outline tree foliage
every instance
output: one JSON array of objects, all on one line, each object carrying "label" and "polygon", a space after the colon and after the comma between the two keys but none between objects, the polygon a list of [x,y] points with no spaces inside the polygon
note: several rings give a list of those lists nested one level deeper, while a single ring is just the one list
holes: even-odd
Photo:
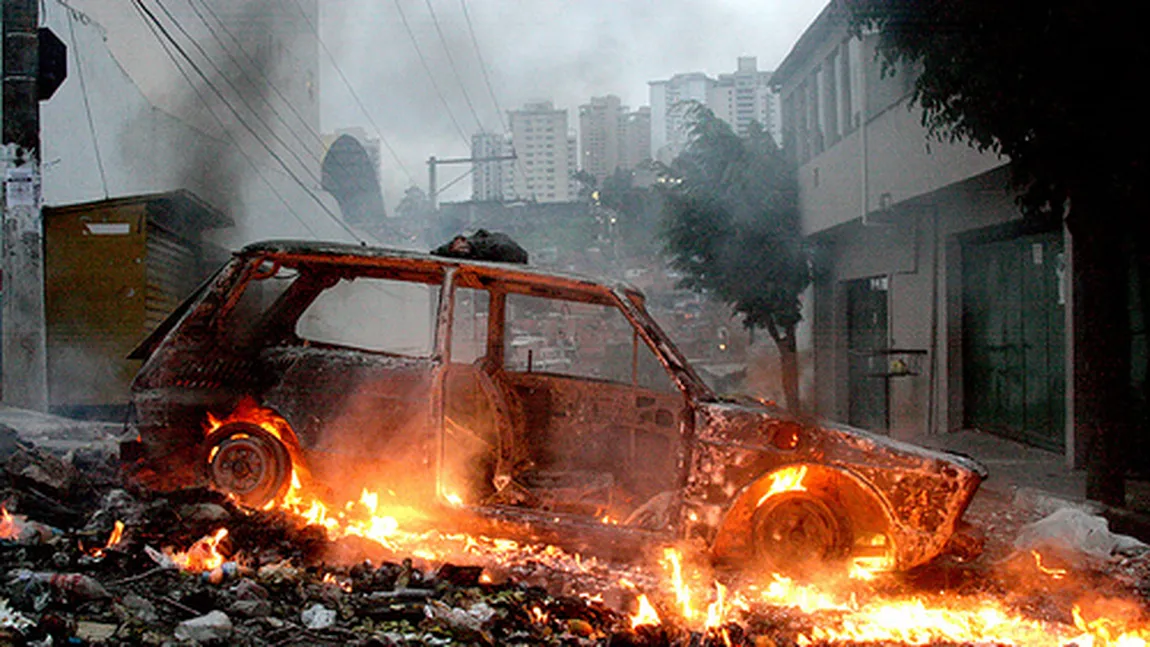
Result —
[{"label": "tree foliage", "polygon": [[967,142],[1008,156],[1023,210],[1030,218],[1046,218],[1056,225],[1062,217],[1074,238],[1074,361],[1075,429],[1086,440],[1087,495],[1110,504],[1124,504],[1124,458],[1133,401],[1131,390],[1131,334],[1127,300],[1131,258],[1144,286],[1150,284],[1150,238],[1146,228],[1148,131],[1142,124],[1141,79],[1150,60],[1141,4],[1070,0],[995,2],[989,0],[843,0],[857,34],[877,28],[880,54],[886,66],[912,64],[919,70],[912,101],[923,109],[923,121],[936,136]]},{"label": "tree foliage", "polygon": [[794,360],[796,326],[801,319],[800,295],[811,282],[809,251],[801,234],[798,206],[798,190],[794,172],[769,134],[755,124],[747,137],[742,138],[704,106],[696,103],[687,113],[690,122],[689,143],[663,176],[663,239],[673,267],[684,274],[680,286],[713,295],[733,306],[748,327],[766,329],[779,347],[783,358],[787,406],[797,410],[797,366]]},{"label": "tree foliage", "polygon": [[1147,129],[1141,125],[1145,108],[1140,98],[1150,39],[1145,38],[1144,9],[1137,3],[1103,3],[1080,0],[997,2],[989,0],[846,0],[856,30],[878,29],[879,51],[887,65],[912,64],[919,68],[912,101],[923,109],[923,122],[938,136],[967,141],[1009,157],[1017,184],[1024,189],[1023,205],[1031,215],[1046,213],[1061,215],[1068,198],[1104,190],[1111,199],[1146,201]]}]

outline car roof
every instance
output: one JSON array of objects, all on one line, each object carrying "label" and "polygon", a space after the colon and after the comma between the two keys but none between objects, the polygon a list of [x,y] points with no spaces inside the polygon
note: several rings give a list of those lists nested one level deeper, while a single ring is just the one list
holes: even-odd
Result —
[{"label": "car roof", "polygon": [[643,299],[642,293],[635,287],[623,281],[605,279],[575,273],[559,272],[531,267],[523,264],[476,260],[443,256],[419,252],[337,242],[306,240],[266,240],[248,244],[236,254],[240,256],[273,255],[277,256],[310,257],[323,262],[360,262],[414,266],[426,269],[469,268],[482,275],[506,282],[530,285],[540,284],[578,291],[616,290]]}]

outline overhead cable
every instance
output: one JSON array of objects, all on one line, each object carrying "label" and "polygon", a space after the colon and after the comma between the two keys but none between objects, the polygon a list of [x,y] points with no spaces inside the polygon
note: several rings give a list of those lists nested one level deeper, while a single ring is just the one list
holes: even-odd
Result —
[{"label": "overhead cable", "polygon": [[483,124],[471,99],[457,67],[449,46],[448,42],[442,30],[436,14],[433,7],[431,0],[425,0],[427,7],[449,63],[451,69],[456,80],[459,85],[466,103],[478,127],[481,132],[485,130]]},{"label": "overhead cable", "polygon": [[208,113],[212,116],[232,145],[248,163],[258,176],[297,221],[306,230],[315,238],[320,237],[282,195],[263,173],[259,166],[243,149],[238,141],[211,107],[209,103],[160,34],[156,27],[152,24],[136,0],[133,4],[143,21],[186,82],[187,82]]},{"label": "overhead cable", "polygon": [[[236,119],[283,169],[287,175],[301,187],[305,192],[323,211],[331,219],[359,242],[363,242],[360,236],[322,201],[299,177],[286,162],[255,130],[243,117],[218,88],[199,67],[179,44],[154,13],[140,0],[133,0],[139,11],[143,12],[146,22],[150,21],[169,43],[172,47],[213,93]],[[196,84],[192,83],[194,90]]]},{"label": "overhead cable", "polygon": [[362,113],[374,130],[377,136],[412,184],[416,184],[414,177],[406,167],[402,160],[383,134],[381,130],[359,96],[320,35],[318,25],[313,22],[299,1],[295,0],[295,4],[321,48],[325,54]]},{"label": "overhead cable", "polygon": [[447,114],[457,131],[467,150],[470,150],[470,139],[461,127],[437,82],[412,30],[399,0],[395,0],[394,4],[401,18],[402,23],[419,59],[427,77],[441,102]]}]

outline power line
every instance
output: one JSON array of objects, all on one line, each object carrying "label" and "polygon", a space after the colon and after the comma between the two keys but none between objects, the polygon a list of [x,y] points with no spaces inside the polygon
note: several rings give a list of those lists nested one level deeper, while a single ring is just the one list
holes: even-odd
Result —
[{"label": "power line", "polygon": [[483,77],[491,99],[496,109],[502,129],[505,133],[509,132],[508,125],[504,118],[504,114],[493,88],[488,72],[487,67],[484,61],[467,8],[466,0],[460,0],[462,10],[470,36]]},{"label": "power line", "polygon": [[[291,146],[272,128],[240,90],[223,71],[216,64],[199,43],[183,26],[167,8],[161,0],[153,0],[169,20],[192,45],[209,65],[219,78],[221,78],[236,95],[240,101],[278,144],[287,151],[317,185],[322,185],[322,181],[311,169],[310,165],[302,159],[295,149]],[[302,140],[283,120],[272,107],[273,112],[303,146]],[[312,155],[315,160],[320,161],[313,151]],[[304,144],[305,150],[309,150]],[[221,95],[221,100],[225,100]]]},{"label": "power line", "polygon": [[[222,51],[236,66],[240,73],[255,90],[261,87],[247,72],[249,68],[255,71],[261,78],[264,86],[270,88],[320,146],[324,145],[322,137],[283,94],[263,71],[261,65],[252,57],[205,0],[199,0],[199,4],[211,15],[221,29],[229,38],[235,47],[244,57],[248,65],[243,65],[229,50],[216,31],[197,7],[195,0],[188,0],[188,4],[216,42],[220,44]],[[260,97],[287,128],[291,129],[281,115],[269,101],[261,94]],[[297,141],[306,148],[306,144],[297,135]]]},{"label": "power line", "polygon": [[68,15],[68,25],[82,93],[83,100],[98,169],[100,176],[105,199],[109,198],[108,184],[90,104],[81,57],[81,51],[76,40],[74,25],[73,9],[65,5],[64,10]]},{"label": "power line", "polygon": [[[299,177],[283,159],[260,136],[227,99],[219,89],[199,67],[152,12],[141,0],[133,0],[139,9],[143,11],[164,37],[180,55],[236,119],[284,170],[332,220],[339,225],[356,240],[362,242],[357,233],[353,230],[325,204],[319,198]],[[157,4],[161,6],[159,0],[155,0]]]},{"label": "power line", "polygon": [[206,110],[213,118],[234,147],[249,164],[259,177],[291,214],[313,237],[318,238],[318,235],[308,224],[265,176],[258,165],[254,161],[242,148],[239,143],[212,108],[189,75],[180,64],[177,58],[152,24],[137,4],[133,2],[134,6],[144,22],[173,64],[191,88]]},{"label": "power line", "polygon": [[[466,0],[460,0],[461,8],[476,55],[488,93],[496,109],[500,124],[506,137],[510,140],[512,135],[509,124],[504,118],[504,112],[498,100],[489,76],[487,66],[482,56],[481,51],[466,4]],[[512,168],[518,172],[524,181],[525,189],[529,184],[529,179],[517,154]],[[514,153],[514,144],[512,140],[512,150]]]},{"label": "power line", "polygon": [[472,174],[475,169],[474,163],[471,168],[443,186],[437,189],[436,193],[439,194],[445,191],[452,186],[456,184],[460,181]]},{"label": "power line", "polygon": [[451,69],[456,80],[460,87],[466,103],[480,131],[485,131],[483,124],[471,99],[457,67],[446,38],[442,30],[432,4],[431,0],[425,0],[429,12],[434,26],[446,55]]},{"label": "power line", "polygon": [[397,153],[388,141],[383,135],[381,130],[354,89],[333,55],[321,37],[318,27],[310,18],[299,1],[295,0],[295,5],[311,30],[317,42],[326,55],[355,102],[376,133],[382,143],[392,156],[412,184],[416,184],[414,177],[406,167]]},{"label": "power line", "polygon": [[[304,150],[308,151],[309,155],[322,166],[323,162],[317,151],[324,146],[323,138],[301,114],[263,71],[262,67],[243,47],[237,38],[229,31],[224,23],[205,0],[198,1],[218,24],[222,31],[229,36],[234,45],[244,56],[249,65],[245,67],[230,51],[219,35],[196,6],[195,0],[188,0],[188,5],[218,44],[223,52],[236,66],[240,73],[252,88],[258,91],[263,87],[269,87],[290,110],[318,145],[315,150],[289,125],[282,115],[262,93],[258,95],[280,122],[294,137]],[[336,164],[343,170],[350,173],[343,159],[337,156],[327,158]],[[259,85],[247,72],[248,67],[254,70],[262,79],[264,83]]]},{"label": "power line", "polygon": [[[133,0],[133,4],[146,24],[160,43],[164,50],[225,134],[244,158],[249,162],[257,174],[296,218],[314,237],[319,237],[265,177],[253,159],[243,150],[238,141],[215,112],[186,71],[182,67],[172,50],[173,48],[197,74],[239,122],[284,170],[286,174],[312,198],[330,218],[338,224],[356,240],[362,242],[360,237],[325,205],[290,168],[282,158],[253,130],[236,110],[174,39],[154,14],[144,5],[142,0]],[[165,43],[165,39],[170,43],[172,49]]]},{"label": "power line", "polygon": [[470,150],[470,141],[451,110],[447,101],[437,82],[436,82],[429,65],[420,48],[400,3],[399,0],[395,0],[394,4],[400,16],[404,27],[410,39],[427,76],[437,95],[443,105],[446,112],[464,143],[466,148]]}]

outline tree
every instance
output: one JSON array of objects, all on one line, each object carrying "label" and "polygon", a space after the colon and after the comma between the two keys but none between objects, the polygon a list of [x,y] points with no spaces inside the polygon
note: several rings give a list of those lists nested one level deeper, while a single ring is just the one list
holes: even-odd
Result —
[{"label": "tree", "polygon": [[616,236],[624,246],[626,254],[632,256],[643,256],[657,253],[655,233],[661,213],[660,197],[651,186],[635,186],[635,171],[619,168],[612,174],[603,179],[601,188],[596,192],[598,204],[611,210],[616,214],[618,221],[614,227]]},{"label": "tree", "polygon": [[1075,425],[1080,437],[1088,438],[1087,496],[1111,505],[1124,505],[1124,441],[1130,425],[1127,414],[1131,409],[1131,333],[1128,310],[1130,259],[1136,260],[1142,284],[1147,285],[1150,252],[1146,225],[1148,144],[1140,82],[1148,61],[1141,6],[1136,3],[1101,3],[1078,0],[991,2],[984,0],[844,0],[856,33],[876,28],[884,67],[910,64],[919,69],[911,103],[922,108],[923,122],[936,137],[965,142],[1008,156],[1026,218],[1064,221],[1073,238],[1075,314]]},{"label": "tree", "polygon": [[399,218],[416,220],[429,218],[433,213],[430,200],[425,192],[417,186],[412,185],[405,190],[404,196],[396,207],[396,214]]},{"label": "tree", "polygon": [[663,176],[663,237],[674,268],[685,274],[679,286],[716,295],[742,315],[745,327],[765,329],[779,348],[786,408],[797,412],[800,408],[795,332],[801,319],[800,295],[811,282],[810,257],[800,229],[797,182],[792,169],[769,134],[754,124],[749,135],[743,139],[702,104],[694,104],[687,112],[690,128],[688,145]]}]

